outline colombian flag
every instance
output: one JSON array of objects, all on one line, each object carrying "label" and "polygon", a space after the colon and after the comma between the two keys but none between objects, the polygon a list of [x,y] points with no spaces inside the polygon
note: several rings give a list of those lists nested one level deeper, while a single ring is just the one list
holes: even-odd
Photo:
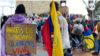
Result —
[{"label": "colombian flag", "polygon": [[35,18],[38,19],[40,19],[38,15],[35,14]]},{"label": "colombian flag", "polygon": [[84,39],[86,40],[84,41],[88,44],[87,47],[89,49],[95,48],[94,47],[94,42],[93,44],[94,39],[94,38],[90,29],[86,26],[84,26],[85,30],[83,33],[84,37],[85,38],[87,37],[92,39],[93,41],[92,41],[89,39]]},{"label": "colombian flag", "polygon": [[[63,52],[62,41],[60,30],[59,24],[58,21],[57,14],[55,6],[54,1],[52,1],[52,4],[50,12],[50,16],[46,21],[41,31],[41,32],[45,46],[47,51],[49,55],[50,56],[63,56]],[[53,47],[52,45],[53,43]]]}]

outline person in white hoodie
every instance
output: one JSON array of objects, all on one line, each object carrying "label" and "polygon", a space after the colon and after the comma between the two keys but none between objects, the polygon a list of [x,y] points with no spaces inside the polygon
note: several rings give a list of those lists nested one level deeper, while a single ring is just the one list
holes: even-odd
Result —
[{"label": "person in white hoodie", "polygon": [[[79,44],[81,41],[82,36],[81,38],[81,36],[84,31],[84,27],[80,22],[78,19],[77,21],[75,21],[72,31],[72,34],[71,35],[73,39],[77,38],[79,40]],[[72,47],[73,45],[73,49],[74,51],[76,46],[74,40],[73,42],[72,40],[73,44]],[[84,48],[81,49],[84,50]]]},{"label": "person in white hoodie", "polygon": [[[64,52],[67,51],[69,53],[71,53],[71,49],[69,37],[68,28],[68,24],[66,20],[59,11],[58,8],[59,10],[59,5],[56,1],[55,3],[57,14],[58,19],[60,28],[62,40],[63,48]],[[51,8],[51,3],[50,6]]]}]

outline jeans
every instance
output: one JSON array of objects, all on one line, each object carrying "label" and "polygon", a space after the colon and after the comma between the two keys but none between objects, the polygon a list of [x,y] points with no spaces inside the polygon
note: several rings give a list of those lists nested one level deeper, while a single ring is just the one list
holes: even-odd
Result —
[{"label": "jeans", "polygon": [[67,52],[69,53],[64,53],[64,56],[73,56],[73,51],[72,53],[71,49],[67,49]]},{"label": "jeans", "polygon": [[40,40],[41,38],[41,31],[38,31],[38,34]]},{"label": "jeans", "polygon": [[95,42],[97,41],[98,34],[97,36],[97,34],[93,34]]},{"label": "jeans", "polygon": [[96,43],[96,48],[95,52],[99,52],[99,46],[100,40],[97,40]]},{"label": "jeans", "polygon": [[94,37],[95,43],[97,40],[98,35],[94,35]]},{"label": "jeans", "polygon": [[[79,36],[77,36],[73,34],[71,34],[72,38],[77,41],[76,42],[80,41],[79,42],[80,44],[81,40],[81,35]],[[71,42],[73,42],[72,46],[75,47],[76,47],[76,43],[73,41]],[[76,40],[77,38],[78,40],[79,41]]]}]

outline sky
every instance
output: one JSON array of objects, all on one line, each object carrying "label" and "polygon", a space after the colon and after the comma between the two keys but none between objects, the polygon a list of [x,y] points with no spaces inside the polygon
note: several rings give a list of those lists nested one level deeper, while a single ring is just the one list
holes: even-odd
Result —
[{"label": "sky", "polygon": [[13,0],[14,1],[4,0],[0,0],[0,16],[2,16],[2,14],[7,15],[11,15],[11,7],[10,9],[11,5],[12,2],[12,6],[13,8],[14,7],[13,9],[12,7],[12,15],[13,13],[14,15],[15,7],[16,2]]},{"label": "sky", "polygon": [[[67,0],[67,4],[66,4],[69,8],[69,13],[78,14],[82,14],[86,16],[87,18],[87,13],[86,6],[83,2],[82,0]],[[8,0],[0,0],[0,15],[1,17],[3,12],[4,15],[11,15],[11,7],[10,9],[11,5],[12,2],[12,7],[15,7],[13,8],[12,9],[12,14],[14,14],[15,10],[16,3],[15,0],[10,1]],[[89,1],[87,0],[83,0],[87,3]],[[4,9],[3,11],[1,10]]]},{"label": "sky", "polygon": [[[87,13],[88,15],[86,8],[86,6],[83,2],[83,0],[71,0],[67,0],[67,5],[69,8],[69,13],[76,14],[81,14],[86,16],[86,18],[88,18]],[[88,0],[84,0],[86,3],[87,4],[88,4]]]}]

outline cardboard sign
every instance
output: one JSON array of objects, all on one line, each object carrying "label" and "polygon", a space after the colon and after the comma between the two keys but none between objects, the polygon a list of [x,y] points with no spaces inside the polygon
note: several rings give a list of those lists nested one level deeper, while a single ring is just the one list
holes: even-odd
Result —
[{"label": "cardboard sign", "polygon": [[27,54],[36,54],[36,25],[30,24],[13,24],[9,25],[11,24],[6,24],[5,27],[5,46],[6,44],[5,48],[6,54],[13,55]]}]

